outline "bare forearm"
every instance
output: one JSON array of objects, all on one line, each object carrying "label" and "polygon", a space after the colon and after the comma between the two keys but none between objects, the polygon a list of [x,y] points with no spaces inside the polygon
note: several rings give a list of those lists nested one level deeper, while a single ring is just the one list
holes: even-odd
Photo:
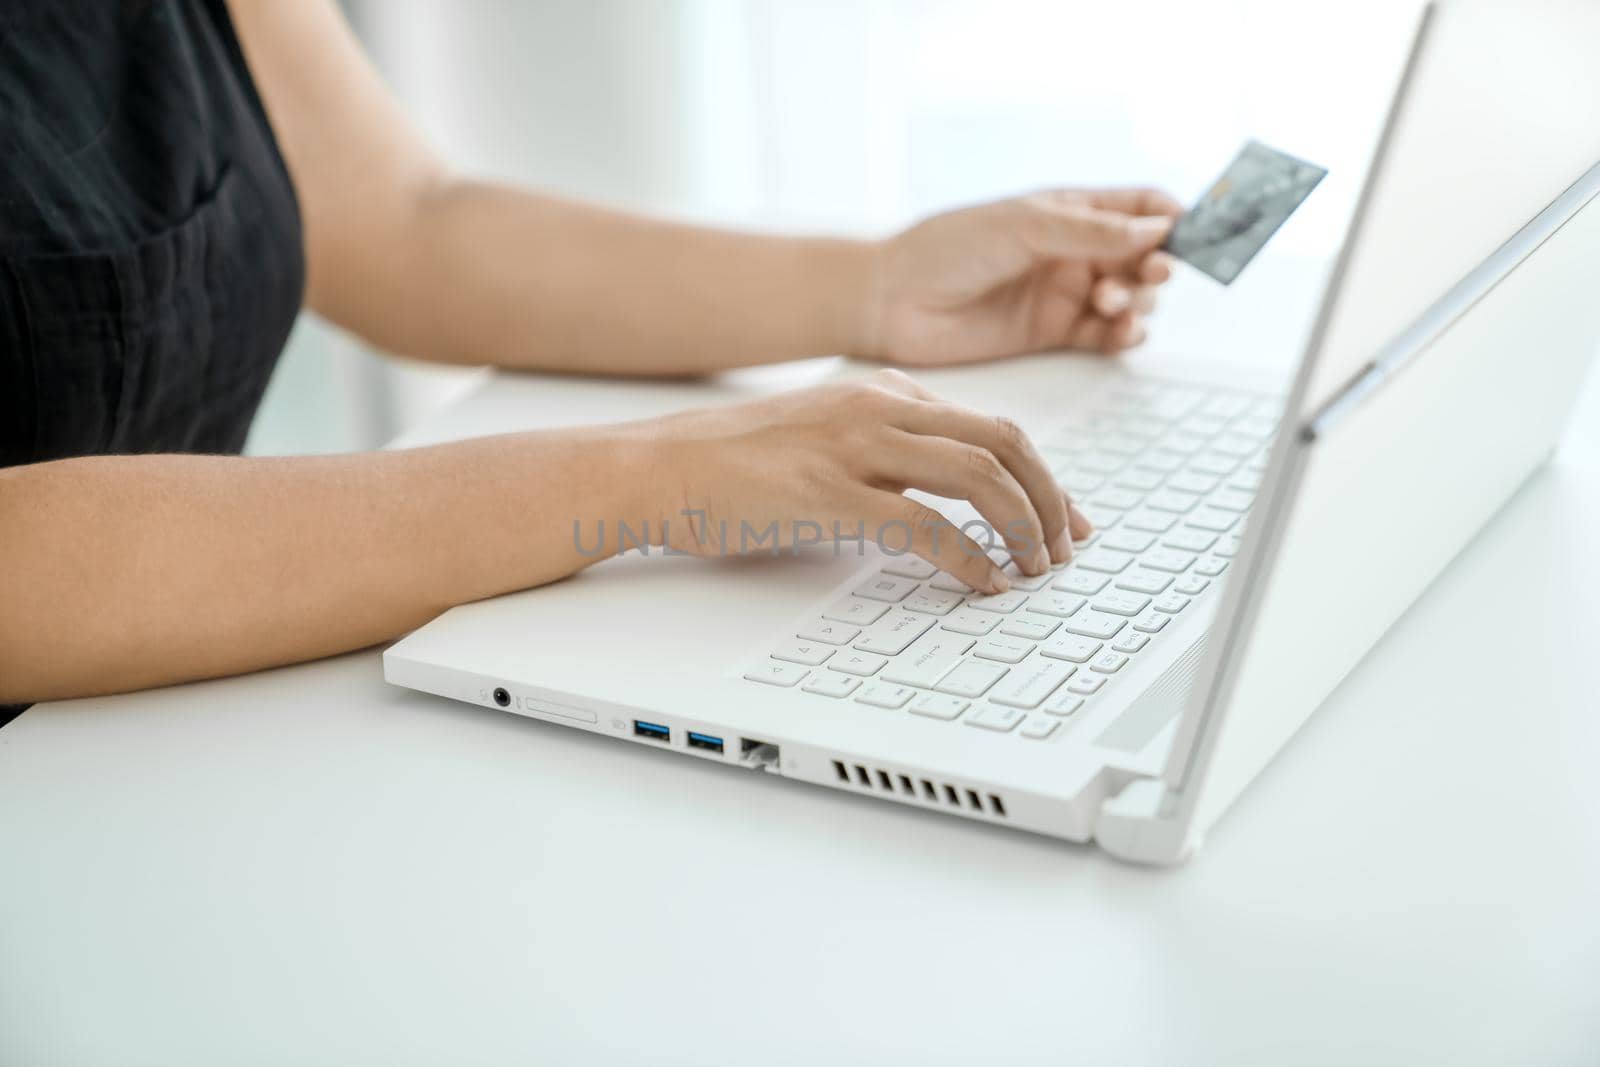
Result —
[{"label": "bare forearm", "polygon": [[[37,700],[124,690],[238,672],[328,655],[393,638],[455,604],[551,581],[595,561],[593,531],[599,521],[648,515],[652,502],[641,495],[654,482],[645,447],[629,447],[638,427],[494,438],[411,451],[332,457],[265,459],[193,456],[94,457],[0,471],[0,555],[6,573],[0,589],[0,702]],[[573,536],[573,521],[586,523],[583,550]]]},{"label": "bare forearm", "polygon": [[342,316],[383,347],[409,355],[452,362],[610,374],[695,374],[734,366],[843,352],[863,354],[871,327],[865,319],[874,245],[857,241],[759,236],[649,220],[536,194],[470,182],[447,183],[426,197],[397,253],[357,274],[340,295]]}]

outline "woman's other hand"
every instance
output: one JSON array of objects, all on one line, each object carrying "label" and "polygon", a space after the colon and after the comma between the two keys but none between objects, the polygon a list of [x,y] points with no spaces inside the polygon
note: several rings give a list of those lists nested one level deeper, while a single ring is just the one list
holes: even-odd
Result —
[{"label": "woman's other hand", "polygon": [[[659,490],[668,495],[661,509],[669,517],[667,543],[676,550],[702,555],[789,551],[795,545],[833,542],[836,528],[850,541],[858,531],[892,553],[912,552],[983,593],[1004,592],[1009,582],[984,550],[1004,546],[1025,574],[1036,575],[1072,557],[1072,539],[1088,536],[1091,524],[1075,509],[1035,447],[1014,423],[939,399],[900,371],[884,370],[862,381],[818,387],[724,408],[690,412],[638,425],[648,429],[650,453],[666,461]],[[940,497],[969,501],[990,527],[959,532],[937,512],[903,494],[912,487]]]},{"label": "woman's other hand", "polygon": [[1171,276],[1171,258],[1158,250],[1182,207],[1166,194],[1147,189],[1049,191],[945,213],[926,220],[879,245],[869,308],[867,355],[904,365],[941,366],[1058,348],[1085,349],[1111,353],[1139,344],[1146,334],[1141,319],[1153,309],[1156,288]]}]

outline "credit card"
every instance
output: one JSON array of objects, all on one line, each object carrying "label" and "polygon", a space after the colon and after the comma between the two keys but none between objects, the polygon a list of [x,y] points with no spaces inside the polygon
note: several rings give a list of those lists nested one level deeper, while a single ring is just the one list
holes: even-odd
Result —
[{"label": "credit card", "polygon": [[1163,248],[1225,285],[1232,282],[1326,175],[1326,170],[1255,141],[1250,141],[1194,207],[1177,220]]}]

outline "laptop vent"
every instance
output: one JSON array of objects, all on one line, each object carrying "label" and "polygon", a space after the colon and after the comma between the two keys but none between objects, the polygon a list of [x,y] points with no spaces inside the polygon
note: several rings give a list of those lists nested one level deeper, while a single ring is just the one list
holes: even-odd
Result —
[{"label": "laptop vent", "polygon": [[907,800],[919,800],[928,804],[956,808],[969,813],[976,813],[997,818],[1007,818],[1005,803],[999,795],[947,782],[933,780],[834,758],[832,764],[838,781],[845,785],[876,793],[894,795]]}]

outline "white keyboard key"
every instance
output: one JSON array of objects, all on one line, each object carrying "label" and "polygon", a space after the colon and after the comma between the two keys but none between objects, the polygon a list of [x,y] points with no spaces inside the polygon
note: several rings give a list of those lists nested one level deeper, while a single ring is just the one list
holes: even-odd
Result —
[{"label": "white keyboard key", "polygon": [[1193,494],[1174,490],[1163,490],[1150,495],[1147,501],[1149,507],[1156,510],[1181,514],[1190,511],[1199,503],[1199,497]]},{"label": "white keyboard key", "polygon": [[1234,489],[1222,489],[1212,494],[1206,501],[1209,506],[1225,510],[1241,512],[1248,511],[1253,504],[1254,494]]},{"label": "white keyboard key", "polygon": [[930,688],[959,663],[962,655],[974,644],[972,638],[940,630],[934,630],[918,639],[884,669],[880,676],[882,681]]},{"label": "white keyboard key", "polygon": [[1121,511],[1085,503],[1078,505],[1078,509],[1091,524],[1098,530],[1105,530],[1117,524],[1123,518]]},{"label": "white keyboard key", "polygon": [[1245,396],[1224,394],[1211,397],[1200,409],[1205,415],[1214,416],[1225,419],[1231,419],[1249,410],[1253,403],[1252,399]]},{"label": "white keyboard key", "polygon": [[1115,583],[1117,588],[1152,595],[1161,593],[1173,582],[1171,575],[1152,570],[1134,569],[1119,577]]},{"label": "white keyboard key", "polygon": [[921,581],[932,578],[939,572],[937,567],[916,556],[906,555],[885,563],[882,569],[884,573]]},{"label": "white keyboard key", "polygon": [[1137,490],[1141,492],[1149,492],[1159,487],[1163,480],[1161,473],[1137,467],[1131,467],[1116,476],[1115,483],[1120,487]]},{"label": "white keyboard key", "polygon": [[1079,569],[1115,575],[1120,573],[1134,561],[1134,557],[1127,553],[1101,547],[1095,547],[1077,555],[1074,559],[1073,566]]},{"label": "white keyboard key", "polygon": [[1202,494],[1210,492],[1217,487],[1220,480],[1218,477],[1193,471],[1183,471],[1172,476],[1167,482],[1169,488],[1187,493]]},{"label": "white keyboard key", "polygon": [[1040,655],[1051,658],[1065,660],[1075,663],[1086,663],[1096,655],[1103,647],[1102,642],[1068,634],[1062,634],[1045,643],[1040,649]]},{"label": "white keyboard key", "polygon": [[1259,441],[1246,436],[1235,434],[1225,434],[1212,441],[1210,445],[1211,449],[1224,455],[1240,458],[1249,456],[1255,452],[1259,446]]},{"label": "white keyboard key", "polygon": [[1222,538],[1213,551],[1215,555],[1229,560],[1235,556],[1241,544],[1241,539],[1235,535],[1230,535]]},{"label": "white keyboard key", "polygon": [[1075,465],[1080,469],[1095,474],[1105,475],[1114,473],[1122,468],[1127,462],[1126,458],[1112,453],[1097,450],[1078,456]]},{"label": "white keyboard key", "polygon": [[1075,695],[1068,690],[1062,690],[1044,706],[1043,711],[1052,715],[1064,717],[1069,716],[1082,709],[1085,702],[1083,697]]},{"label": "white keyboard key", "polygon": [[1027,666],[1016,669],[988,695],[993,703],[1028,709],[1036,708],[1077,670],[1074,666],[1054,660],[1036,659]]},{"label": "white keyboard key", "polygon": [[1254,472],[1260,472],[1265,470],[1270,458],[1269,452],[1264,450],[1250,459],[1245,465],[1245,469]]},{"label": "white keyboard key", "polygon": [[998,664],[969,659],[945,676],[935,687],[940,692],[966,698],[976,698],[981,696],[1007,673],[1009,668]]},{"label": "white keyboard key", "polygon": [[1143,552],[1150,548],[1156,539],[1154,535],[1124,529],[1115,531],[1105,536],[1101,542],[1103,547],[1127,552],[1138,553]]},{"label": "white keyboard key", "polygon": [[913,579],[897,577],[883,573],[873,578],[855,591],[855,595],[889,603],[897,603],[918,588],[919,583]]},{"label": "white keyboard key", "polygon": [[1175,421],[1191,413],[1203,398],[1204,394],[1198,390],[1174,387],[1167,387],[1153,398],[1137,404],[1135,409],[1138,414],[1168,421]]},{"label": "white keyboard key", "polygon": [[1106,451],[1126,456],[1133,456],[1142,452],[1146,446],[1146,440],[1140,437],[1114,431],[1103,434],[1096,439],[1097,446]]},{"label": "white keyboard key", "polygon": [[913,594],[901,603],[901,607],[908,611],[934,615],[946,615],[962,604],[963,598],[960,594],[929,590],[924,590]]},{"label": "white keyboard key", "polygon": [[1201,507],[1189,515],[1185,521],[1187,525],[1214,532],[1226,532],[1236,525],[1240,515],[1208,507]]},{"label": "white keyboard key", "polygon": [[857,702],[883,708],[897,709],[903,706],[916,694],[916,690],[907,686],[878,683],[867,687],[856,698]]},{"label": "white keyboard key", "polygon": [[1179,580],[1173,587],[1174,592],[1189,596],[1197,595],[1205,590],[1211,584],[1207,578],[1191,576]]},{"label": "white keyboard key", "polygon": [[1104,684],[1106,679],[1104,675],[1089,673],[1082,673],[1068,682],[1066,688],[1072,693],[1088,695],[1097,692]]},{"label": "white keyboard key", "polygon": [[1229,479],[1228,487],[1234,489],[1254,495],[1259,490],[1262,480],[1260,472],[1240,472]]},{"label": "white keyboard key", "polygon": [[1198,561],[1194,569],[1197,574],[1209,577],[1214,577],[1224,572],[1229,564],[1229,560],[1213,555],[1204,557]]},{"label": "white keyboard key", "polygon": [[1159,633],[1167,624],[1170,617],[1151,610],[1133,622],[1133,629],[1146,633]]},{"label": "white keyboard key", "polygon": [[1159,534],[1166,533],[1177,521],[1177,516],[1150,510],[1143,510],[1129,514],[1123,523],[1124,527]]},{"label": "white keyboard key", "polygon": [[1137,616],[1151,604],[1151,597],[1113,590],[1105,593],[1095,599],[1093,606],[1095,610],[1130,617]]},{"label": "white keyboard key", "polygon": [[942,625],[943,629],[958,633],[976,636],[984,636],[991,632],[1002,621],[1002,617],[990,612],[978,611],[963,607],[944,619]]},{"label": "white keyboard key", "polygon": [[969,701],[955,697],[933,693],[926,693],[919,696],[910,704],[909,711],[915,714],[947,721],[954,720],[970,705]]},{"label": "white keyboard key", "polygon": [[[1058,618],[1066,618],[1076,613],[1086,602],[1085,597],[1077,594],[1051,591],[1031,598],[1027,605],[1027,611]],[[1099,586],[1103,587],[1107,579],[1096,579]]]},{"label": "white keyboard key", "polygon": [[1164,440],[1163,446],[1172,451],[1182,453],[1194,453],[1205,447],[1208,442],[1204,436],[1179,431],[1171,434]]},{"label": "white keyboard key", "polygon": [[1030,611],[1009,619],[1000,628],[1002,634],[1037,642],[1048,638],[1060,625],[1056,619],[1042,615],[1032,614],[1030,604]]},{"label": "white keyboard key", "polygon": [[824,610],[823,614],[826,619],[864,626],[875,622],[888,611],[887,605],[854,597],[846,597]]},{"label": "white keyboard key", "polygon": [[903,611],[889,616],[864,633],[854,646],[857,650],[891,656],[897,655],[916,639],[933,626],[935,620],[927,616]]},{"label": "white keyboard key", "polygon": [[846,645],[860,634],[860,628],[825,619],[818,619],[804,625],[797,636],[805,640],[822,642],[827,644],[839,646]]},{"label": "white keyboard key", "polygon": [[1091,508],[1102,508],[1121,511],[1137,507],[1143,498],[1143,494],[1130,489],[1120,488],[1112,488],[1103,490],[1095,495],[1088,503]]},{"label": "white keyboard key", "polygon": [[972,587],[946,573],[941,572],[930,584],[931,588],[935,590],[950,592],[966,595],[973,592]]},{"label": "white keyboard key", "polygon": [[1057,473],[1057,482],[1069,492],[1076,495],[1092,493],[1101,487],[1105,481],[1104,477],[1075,467],[1069,467]]},{"label": "white keyboard key", "polygon": [[1131,654],[1139,651],[1151,640],[1148,635],[1133,631],[1128,631],[1118,638],[1111,646],[1114,650],[1126,654]]},{"label": "white keyboard key", "polygon": [[1116,615],[1108,614],[1092,610],[1087,610],[1066,621],[1064,627],[1067,632],[1097,639],[1108,639],[1116,635],[1126,624],[1126,619]]},{"label": "white keyboard key", "polygon": [[752,668],[743,675],[745,679],[779,687],[788,688],[793,687],[809,673],[808,669],[802,666],[773,660],[769,660]]},{"label": "white keyboard key", "polygon": [[1238,459],[1216,452],[1207,452],[1193,458],[1189,463],[1192,468],[1202,473],[1220,476],[1230,474],[1238,467]]},{"label": "white keyboard key", "polygon": [[1148,441],[1154,440],[1164,435],[1167,429],[1166,423],[1148,416],[1129,414],[1121,417],[1116,423],[1121,432],[1132,434]]},{"label": "white keyboard key", "polygon": [[1135,461],[1135,466],[1165,474],[1169,474],[1178,470],[1187,462],[1187,455],[1160,448],[1146,453]]},{"label": "white keyboard key", "polygon": [[1009,591],[1005,593],[973,598],[967,602],[967,607],[974,609],[1002,614],[1009,614],[1027,602],[1027,596],[1021,592]]},{"label": "white keyboard key", "polygon": [[849,695],[862,684],[861,679],[831,671],[821,671],[801,688],[806,692],[836,698],[842,698]]},{"label": "white keyboard key", "polygon": [[1182,432],[1208,438],[1217,434],[1227,427],[1227,419],[1205,414],[1192,415],[1180,423],[1178,429]]},{"label": "white keyboard key", "polygon": [[785,641],[771,654],[772,658],[809,666],[819,666],[835,653],[835,648],[821,642],[809,641],[796,638]]},{"label": "white keyboard key", "polygon": [[1108,584],[1111,579],[1099,575],[1072,570],[1062,576],[1054,583],[1053,588],[1064,593],[1084,596],[1095,595]]},{"label": "white keyboard key", "polygon": [[1154,603],[1155,610],[1168,614],[1175,614],[1185,609],[1191,601],[1188,597],[1176,594],[1167,594],[1157,599]]},{"label": "white keyboard key", "polygon": [[1141,557],[1141,563],[1149,568],[1175,574],[1180,574],[1187,570],[1197,558],[1192,554],[1161,548],[1152,551]]},{"label": "white keyboard key", "polygon": [[1060,724],[1055,720],[1032,715],[1024,724],[1019,732],[1022,737],[1038,740],[1048,739],[1055,731]]},{"label": "white keyboard key", "polygon": [[1013,590],[1034,592],[1043,588],[1051,582],[1054,576],[1051,570],[1047,570],[1041,575],[1029,576],[1022,573],[1015,563],[1007,565],[1004,572]]},{"label": "white keyboard key", "polygon": [[967,725],[1003,732],[1008,732],[1016,727],[1026,716],[1026,712],[1021,709],[990,705],[982,708],[964,720]]},{"label": "white keyboard key", "polygon": [[1011,664],[1019,663],[1031,653],[1035,646],[1033,642],[1011,637],[1000,636],[989,638],[979,641],[973,651],[973,655],[980,658]]},{"label": "white keyboard key", "polygon": [[1183,527],[1168,533],[1162,539],[1162,543],[1166,546],[1191,552],[1205,552],[1217,541],[1217,535],[1187,527]]},{"label": "white keyboard key", "polygon": [[1121,653],[1113,651],[1105,651],[1098,656],[1089,664],[1092,670],[1105,674],[1117,673],[1128,661],[1128,657]]},{"label": "white keyboard key", "polygon": [[885,657],[868,653],[846,651],[829,665],[833,669],[857,676],[866,677],[873,675],[889,661]]},{"label": "white keyboard key", "polygon": [[1238,421],[1233,426],[1233,432],[1260,440],[1275,434],[1280,421],[1276,418],[1270,418],[1257,415],[1252,415]]}]

